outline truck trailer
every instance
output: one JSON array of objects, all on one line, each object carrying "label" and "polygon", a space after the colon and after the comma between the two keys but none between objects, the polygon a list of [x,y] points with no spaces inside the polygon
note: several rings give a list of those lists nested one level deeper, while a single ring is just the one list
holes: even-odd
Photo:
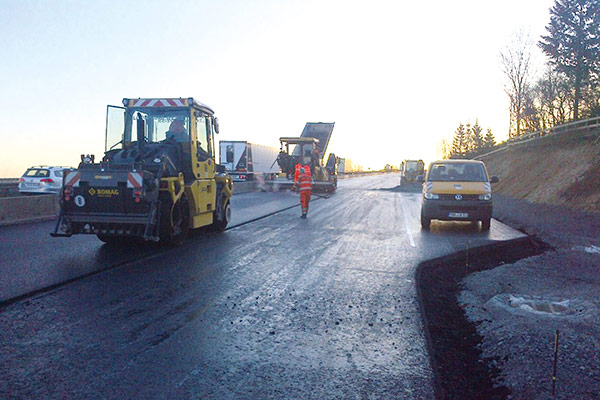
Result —
[{"label": "truck trailer", "polygon": [[220,162],[234,181],[250,181],[256,179],[258,175],[262,175],[268,178],[272,178],[279,173],[279,167],[276,162],[279,152],[279,148],[252,143],[245,141],[220,141]]}]

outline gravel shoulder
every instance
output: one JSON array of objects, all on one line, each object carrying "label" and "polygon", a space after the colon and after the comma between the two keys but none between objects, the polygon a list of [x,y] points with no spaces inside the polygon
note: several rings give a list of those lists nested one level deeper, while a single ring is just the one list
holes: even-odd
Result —
[{"label": "gravel shoulder", "polygon": [[558,330],[559,338],[557,364],[556,399],[600,399],[600,215],[586,214],[560,207],[531,203],[502,196],[495,196],[495,217],[505,223],[539,238],[553,247],[550,251],[491,269],[473,273],[463,279],[458,299],[469,321],[473,323],[482,339],[478,347],[481,352],[481,358],[489,360],[489,367],[499,371],[498,380],[513,393],[506,398],[515,399],[551,399],[555,335]]}]

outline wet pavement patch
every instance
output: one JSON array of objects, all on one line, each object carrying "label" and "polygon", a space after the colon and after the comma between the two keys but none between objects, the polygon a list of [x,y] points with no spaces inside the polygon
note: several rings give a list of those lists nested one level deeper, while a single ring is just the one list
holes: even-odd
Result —
[{"label": "wet pavement patch", "polygon": [[479,346],[482,340],[476,329],[476,325],[469,321],[458,301],[458,296],[461,290],[459,283],[463,278],[471,273],[493,268],[504,263],[514,263],[520,259],[540,254],[552,247],[532,237],[527,237],[498,243],[469,250],[467,266],[466,251],[424,262],[418,266],[416,274],[418,295],[427,339],[430,357],[436,380],[436,395],[438,399],[456,400],[481,399],[507,399],[510,394],[509,389],[501,384],[498,367],[490,367],[500,360],[482,358]]}]

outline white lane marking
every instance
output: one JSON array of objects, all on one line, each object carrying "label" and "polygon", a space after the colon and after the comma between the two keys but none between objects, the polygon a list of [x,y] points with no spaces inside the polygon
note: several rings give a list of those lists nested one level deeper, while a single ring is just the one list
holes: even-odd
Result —
[{"label": "white lane marking", "polygon": [[403,215],[403,217],[405,225],[406,232],[409,238],[410,245],[413,247],[416,247],[413,236],[410,230],[408,220],[408,214],[405,207],[404,202],[403,196],[400,193],[400,203]]}]

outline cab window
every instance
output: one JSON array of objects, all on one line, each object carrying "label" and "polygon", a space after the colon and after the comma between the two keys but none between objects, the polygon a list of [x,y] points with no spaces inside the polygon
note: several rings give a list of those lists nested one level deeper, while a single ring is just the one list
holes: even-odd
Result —
[{"label": "cab window", "polygon": [[209,129],[208,131],[210,120],[206,116],[202,115],[196,115],[197,137],[197,157],[199,161],[206,161],[210,156]]}]

